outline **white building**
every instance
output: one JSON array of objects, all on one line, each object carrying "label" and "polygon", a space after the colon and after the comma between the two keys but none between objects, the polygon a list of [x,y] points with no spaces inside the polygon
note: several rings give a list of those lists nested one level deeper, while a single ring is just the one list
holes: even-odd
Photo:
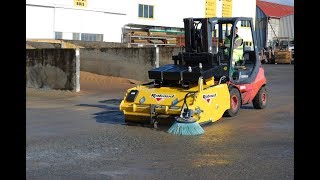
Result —
[{"label": "white building", "polygon": [[123,29],[128,26],[136,25],[140,26],[155,27],[162,29],[176,30],[183,27],[183,18],[190,17],[197,17],[197,18],[214,16],[221,17],[234,17],[239,16],[255,18],[256,4],[256,0],[115,0],[37,0],[26,0],[26,39],[62,39],[95,41],[118,42],[123,42]]},{"label": "white building", "polygon": [[[90,40],[120,42],[121,40],[121,28],[126,22],[127,15],[126,13],[126,9],[122,8],[126,1],[124,0],[111,1],[101,0],[85,0],[87,1],[79,0],[26,0],[26,38],[29,39],[33,38],[42,39],[65,39]],[[76,4],[78,2],[85,2],[87,6],[82,7]]]}]

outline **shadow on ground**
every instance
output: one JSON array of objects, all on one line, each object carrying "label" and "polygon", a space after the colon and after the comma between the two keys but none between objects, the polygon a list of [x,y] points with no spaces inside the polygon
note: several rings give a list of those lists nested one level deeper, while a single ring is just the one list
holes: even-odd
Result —
[{"label": "shadow on ground", "polygon": [[159,124],[157,129],[155,129],[153,125],[149,124],[148,122],[144,123],[132,123],[130,122],[126,123],[124,119],[125,119],[122,111],[119,110],[119,106],[122,100],[123,99],[110,99],[106,100],[98,101],[99,104],[80,104],[76,106],[94,107],[99,108],[104,110],[93,114],[95,119],[97,123],[101,123],[116,124],[131,126],[137,126],[149,128],[157,130],[166,131],[169,129],[173,122],[169,122],[167,121],[160,123]]},{"label": "shadow on ground", "polygon": [[80,104],[76,106],[95,107],[103,109],[103,111],[96,113],[93,114],[95,119],[96,119],[96,122],[100,123],[119,124],[126,125],[125,120],[124,122],[124,117],[123,113],[119,110],[119,106],[122,99],[107,99],[109,100],[104,100],[97,102],[103,104]]},{"label": "shadow on ground", "polygon": [[[122,100],[123,99],[107,99],[109,100],[105,100],[99,101],[97,102],[102,104],[80,104],[76,106],[95,107],[103,109],[103,111],[99,112],[93,114],[95,119],[97,123],[120,124],[120,125],[133,126],[138,126],[166,132],[172,125],[174,121],[171,117],[171,119],[163,119],[159,120],[159,122],[157,128],[154,128],[154,126],[148,122],[142,123],[137,123],[125,122],[123,112],[119,110],[119,106]],[[211,123],[207,123],[200,126],[204,127],[213,124]],[[248,108],[248,109],[251,107],[244,107],[245,109]]]}]

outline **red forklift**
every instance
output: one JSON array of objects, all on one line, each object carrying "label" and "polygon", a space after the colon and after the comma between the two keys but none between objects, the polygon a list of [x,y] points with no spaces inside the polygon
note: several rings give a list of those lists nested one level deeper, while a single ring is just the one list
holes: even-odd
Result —
[{"label": "red forklift", "polygon": [[[175,65],[181,65],[206,66],[208,70],[205,73],[204,71],[198,72],[199,76],[212,76],[221,83],[227,83],[229,88],[230,96],[230,109],[223,114],[230,117],[237,115],[241,105],[252,103],[255,109],[262,109],[267,106],[268,96],[266,86],[267,81],[264,74],[264,70],[259,59],[256,43],[256,37],[253,28],[253,23],[252,18],[242,17],[220,18],[215,17],[211,18],[184,18],[185,42],[185,52],[181,52],[173,58]],[[243,55],[240,61],[234,64],[232,62],[234,54],[233,51],[235,48],[239,48],[239,44],[243,49]],[[224,43],[228,37],[230,40],[230,47],[226,47]],[[236,42],[236,38],[234,36],[235,28],[237,29],[239,37]],[[156,71],[161,71],[167,68],[164,66]],[[188,84],[187,82],[183,82],[184,84]],[[175,77],[180,78],[180,76]]]}]

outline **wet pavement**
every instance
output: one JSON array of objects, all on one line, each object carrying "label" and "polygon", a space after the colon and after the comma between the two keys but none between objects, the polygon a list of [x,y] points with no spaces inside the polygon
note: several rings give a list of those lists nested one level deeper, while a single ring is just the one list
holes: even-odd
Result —
[{"label": "wet pavement", "polygon": [[49,96],[45,93],[27,96],[26,118],[26,171],[27,179],[191,179],[294,179],[294,65],[270,65],[263,65],[268,82],[269,103],[267,108],[262,110],[253,109],[252,104],[243,106],[236,117],[224,118],[217,122],[204,127],[205,133],[199,136],[176,136],[165,132],[170,126],[162,126],[158,131],[149,127],[125,125],[123,116],[118,107],[126,89],[124,88],[111,91],[88,91],[79,95],[62,94],[53,96]]}]

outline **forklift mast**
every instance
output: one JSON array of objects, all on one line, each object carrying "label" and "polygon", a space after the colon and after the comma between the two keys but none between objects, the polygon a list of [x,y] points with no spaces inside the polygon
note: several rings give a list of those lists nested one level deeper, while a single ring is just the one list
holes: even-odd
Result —
[{"label": "forklift mast", "polygon": [[201,19],[197,19],[195,22],[196,19],[189,18],[184,19],[185,35],[185,44],[186,52],[195,53],[199,53],[203,52],[210,53],[212,52],[212,32],[209,20],[208,18]]}]

